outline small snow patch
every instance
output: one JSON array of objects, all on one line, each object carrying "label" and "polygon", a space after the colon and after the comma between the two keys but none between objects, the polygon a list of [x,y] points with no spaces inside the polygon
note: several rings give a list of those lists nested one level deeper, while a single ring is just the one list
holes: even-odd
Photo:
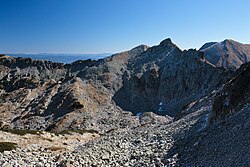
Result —
[{"label": "small snow patch", "polygon": [[139,116],[143,114],[140,112],[139,113],[136,113],[136,116],[140,117]]},{"label": "small snow patch", "polygon": [[198,130],[200,131],[206,128],[209,116],[209,114],[208,112],[205,116],[200,129]]},{"label": "small snow patch", "polygon": [[159,112],[163,111],[162,107],[163,103],[164,102],[160,102],[158,106],[159,107],[158,110]]},{"label": "small snow patch", "polygon": [[173,51],[175,49],[171,49],[166,55],[166,57],[170,55]]}]

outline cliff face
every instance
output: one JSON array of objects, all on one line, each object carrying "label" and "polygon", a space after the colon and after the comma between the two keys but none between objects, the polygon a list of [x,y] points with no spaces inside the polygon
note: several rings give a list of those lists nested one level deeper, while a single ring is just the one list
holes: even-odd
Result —
[{"label": "cliff face", "polygon": [[152,111],[159,114],[175,116],[177,112],[181,110],[183,106],[187,105],[194,100],[196,100],[203,96],[223,83],[227,77],[227,71],[220,68],[216,68],[205,60],[202,53],[195,50],[181,51],[177,46],[172,43],[170,39],[166,39],[159,44],[161,45],[150,48],[145,52],[144,52],[136,59],[130,62],[129,67],[123,77],[123,87],[115,94],[113,98],[117,104],[125,110],[128,110],[137,113],[148,111]]}]

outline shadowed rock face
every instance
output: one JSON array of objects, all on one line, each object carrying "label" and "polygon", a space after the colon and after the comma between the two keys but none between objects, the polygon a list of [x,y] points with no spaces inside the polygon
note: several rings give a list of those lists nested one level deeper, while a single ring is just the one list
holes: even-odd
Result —
[{"label": "shadowed rock face", "polygon": [[160,43],[160,45],[150,48],[129,64],[128,69],[123,77],[123,85],[119,91],[115,93],[113,98],[117,104],[125,110],[131,111],[135,113],[150,111],[160,114],[166,115],[175,116],[177,112],[181,110],[182,107],[188,104],[192,101],[198,99],[217,87],[227,78],[227,73],[224,69],[217,68],[205,61],[201,52],[194,50],[182,51],[168,39]]},{"label": "shadowed rock face", "polygon": [[224,85],[222,90],[218,92],[214,100],[213,105],[212,111],[210,115],[210,123],[216,122],[216,121],[224,119],[226,116],[237,112],[241,110],[246,104],[250,103],[250,63],[246,63],[239,68],[233,76],[231,80],[229,82]]},{"label": "shadowed rock face", "polygon": [[231,40],[226,39],[222,42],[214,43],[207,43],[200,48],[200,51],[203,51],[205,54],[205,58],[210,62],[218,67],[223,67],[235,70],[237,69],[243,64],[250,61],[250,45],[246,44],[242,44],[238,42]]}]

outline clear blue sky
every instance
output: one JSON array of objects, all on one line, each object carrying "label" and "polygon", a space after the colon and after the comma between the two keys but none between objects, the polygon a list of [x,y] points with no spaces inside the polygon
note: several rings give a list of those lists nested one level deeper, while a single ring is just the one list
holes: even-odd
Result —
[{"label": "clear blue sky", "polygon": [[181,49],[192,48],[198,48],[204,43],[208,41],[220,41],[226,38],[234,39],[244,43],[250,43],[250,0],[0,0],[0,52],[4,53],[15,52],[31,53],[42,52],[57,52],[86,53],[117,52],[129,49],[140,44],[155,45],[165,38],[170,37]]}]

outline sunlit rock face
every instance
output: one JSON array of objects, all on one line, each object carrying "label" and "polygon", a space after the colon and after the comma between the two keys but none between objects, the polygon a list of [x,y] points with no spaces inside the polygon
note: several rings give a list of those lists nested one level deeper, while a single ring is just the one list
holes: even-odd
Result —
[{"label": "sunlit rock face", "polygon": [[210,62],[216,66],[234,70],[238,69],[241,65],[250,61],[250,45],[248,44],[243,44],[232,40],[227,39],[221,42],[217,42],[207,43],[203,45],[199,50],[205,53],[205,58]]},{"label": "sunlit rock face", "polygon": [[104,59],[98,60],[80,60],[71,64],[53,63],[55,62],[34,60],[27,58],[15,58],[4,55],[0,56],[0,97],[1,128],[7,128],[36,129],[61,131],[65,129],[94,129],[104,131],[121,126],[125,127],[129,124],[136,125],[138,121],[129,113],[123,113],[121,109],[112,101],[112,96],[121,86],[122,80],[122,76],[127,67],[128,60],[136,56],[145,51],[149,47],[142,45],[129,51],[120,53]]}]

